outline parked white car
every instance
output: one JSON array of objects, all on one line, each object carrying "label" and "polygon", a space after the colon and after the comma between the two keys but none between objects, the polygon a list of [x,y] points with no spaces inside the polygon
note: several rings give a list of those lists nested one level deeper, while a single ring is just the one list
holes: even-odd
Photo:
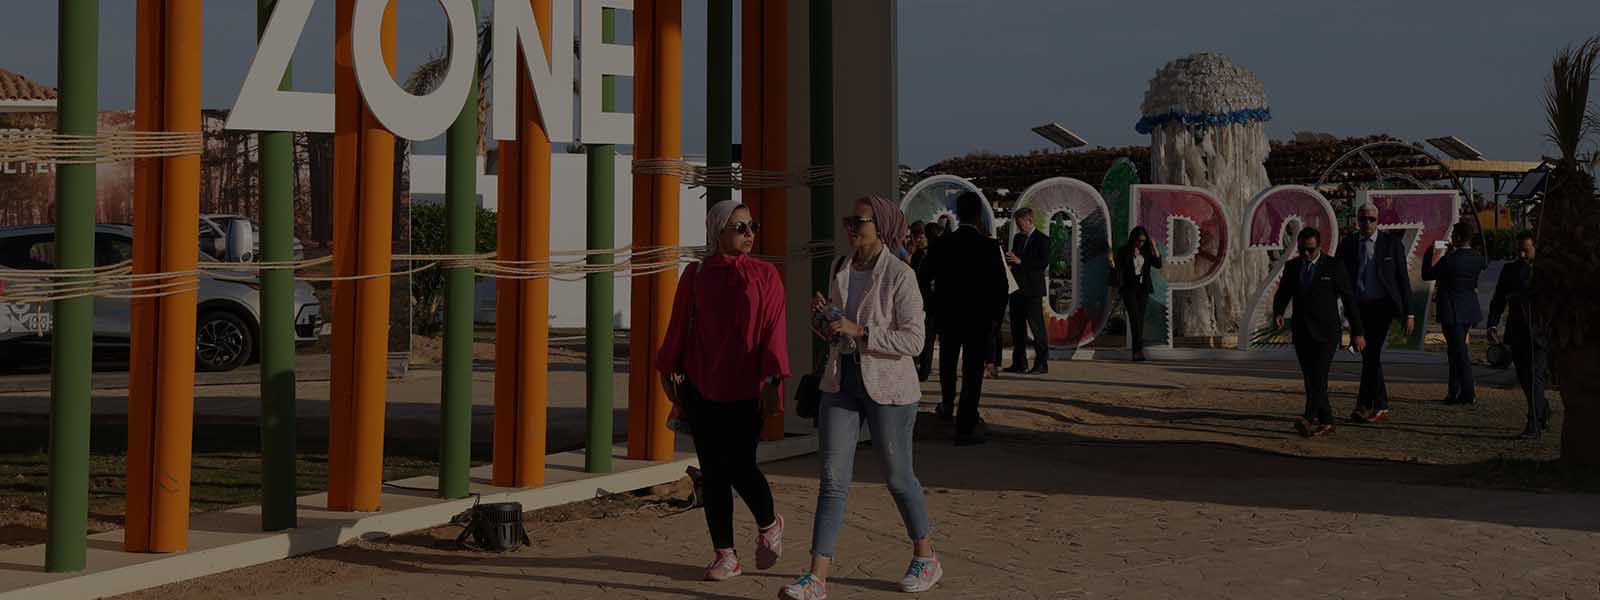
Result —
[{"label": "parked white car", "polygon": [[[255,359],[258,349],[260,310],[259,283],[252,272],[244,271],[221,278],[207,273],[199,277],[196,368],[207,371],[231,371]],[[0,228],[0,266],[16,269],[49,269],[55,264],[55,229],[51,225]],[[48,343],[52,327],[51,306],[31,303],[7,303],[0,297],[0,347]],[[98,297],[94,299],[94,332],[96,347],[128,346],[131,328],[131,302],[126,299]],[[132,258],[134,229],[130,226],[101,224],[96,226],[95,253],[97,266],[112,265]],[[310,284],[296,281],[294,302],[296,343],[305,344],[315,342],[322,322],[321,308]],[[208,242],[207,228],[217,228],[225,241],[230,218],[209,217],[201,222],[202,248],[197,249],[201,262],[250,261],[254,251],[253,243],[245,242],[252,250],[228,249],[226,241],[220,246]]]}]

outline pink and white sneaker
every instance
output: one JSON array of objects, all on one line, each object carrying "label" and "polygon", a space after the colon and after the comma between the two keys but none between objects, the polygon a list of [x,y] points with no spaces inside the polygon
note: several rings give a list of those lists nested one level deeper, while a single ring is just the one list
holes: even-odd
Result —
[{"label": "pink and white sneaker", "polygon": [[743,574],[741,563],[738,556],[734,550],[720,550],[716,550],[716,556],[712,563],[705,568],[705,579],[709,581],[724,581]]},{"label": "pink and white sneaker", "polygon": [[762,570],[772,569],[778,563],[783,551],[784,518],[778,514],[775,521],[770,527],[761,531],[758,536],[756,549],[757,569]]},{"label": "pink and white sneaker", "polygon": [[942,565],[937,557],[914,557],[909,566],[906,575],[900,582],[900,589],[907,593],[919,593],[929,591],[939,582],[943,574]]},{"label": "pink and white sneaker", "polygon": [[826,582],[815,578],[812,574],[808,573],[799,578],[796,582],[781,589],[779,596],[780,600],[826,600],[827,596]]}]

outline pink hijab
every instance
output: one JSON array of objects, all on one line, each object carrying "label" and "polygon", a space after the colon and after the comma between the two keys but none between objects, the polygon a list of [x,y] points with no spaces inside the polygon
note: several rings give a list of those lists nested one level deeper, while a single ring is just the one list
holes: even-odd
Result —
[{"label": "pink hijab", "polygon": [[888,249],[897,257],[905,253],[904,247],[905,240],[909,232],[909,228],[903,213],[897,204],[883,197],[875,195],[863,196],[859,201],[868,203],[873,211],[874,221],[880,238]]}]

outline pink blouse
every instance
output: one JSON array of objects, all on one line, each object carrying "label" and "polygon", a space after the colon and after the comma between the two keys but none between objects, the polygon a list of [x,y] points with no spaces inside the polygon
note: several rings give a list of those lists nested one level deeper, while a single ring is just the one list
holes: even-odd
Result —
[{"label": "pink blouse", "polygon": [[663,373],[684,373],[697,390],[708,400],[726,402],[750,400],[758,397],[767,378],[775,376],[784,379],[790,376],[787,352],[785,291],[776,267],[764,261],[746,256],[715,255],[688,267],[679,282],[665,339],[656,356],[656,368]]}]

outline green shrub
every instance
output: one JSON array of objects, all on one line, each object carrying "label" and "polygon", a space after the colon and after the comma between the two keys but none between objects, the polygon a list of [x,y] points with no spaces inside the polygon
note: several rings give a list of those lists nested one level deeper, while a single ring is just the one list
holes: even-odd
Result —
[{"label": "green shrub", "polygon": [[[434,268],[415,274],[412,280],[412,293],[413,327],[417,332],[425,335],[436,333],[441,329],[442,294],[444,285],[444,270]],[[414,204],[411,211],[412,254],[447,254],[447,207],[444,203]],[[495,251],[497,240],[497,213],[478,207],[476,222],[476,253],[486,253]]]}]

